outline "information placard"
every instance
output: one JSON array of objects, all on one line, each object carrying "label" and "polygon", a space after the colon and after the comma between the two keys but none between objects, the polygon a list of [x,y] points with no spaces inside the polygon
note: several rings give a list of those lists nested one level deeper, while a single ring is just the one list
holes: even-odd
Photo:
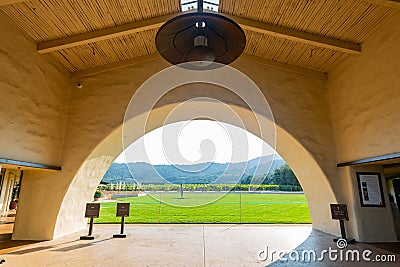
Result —
[{"label": "information placard", "polygon": [[348,221],[349,220],[348,216],[347,205],[345,204],[330,204],[331,212],[332,219],[337,220],[344,220]]},{"label": "information placard", "polygon": [[380,173],[375,173],[357,172],[356,174],[357,176],[358,186],[361,205],[363,207],[385,207],[384,197],[383,192]]},{"label": "information placard", "polygon": [[100,203],[87,203],[86,205],[85,218],[99,218],[100,207]]},{"label": "information placard", "polygon": [[119,217],[129,217],[130,211],[130,203],[117,203],[117,212],[116,216]]}]

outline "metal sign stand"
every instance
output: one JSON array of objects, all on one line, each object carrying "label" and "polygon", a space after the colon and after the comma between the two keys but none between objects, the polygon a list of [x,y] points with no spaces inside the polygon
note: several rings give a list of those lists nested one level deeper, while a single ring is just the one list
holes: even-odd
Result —
[{"label": "metal sign stand", "polygon": [[87,236],[82,236],[81,235],[80,240],[94,240],[94,236],[92,234],[93,229],[94,217],[91,217],[90,220],[89,232]]},{"label": "metal sign stand", "polygon": [[124,227],[125,219],[124,221],[125,216],[129,216],[130,207],[130,203],[117,203],[117,212],[116,216],[119,217],[121,217],[121,225],[120,232],[119,234],[115,234],[114,233],[113,238],[126,238],[126,234],[124,234]]},{"label": "metal sign stand", "polygon": [[121,219],[121,223],[120,234],[115,234],[114,233],[113,238],[126,238],[126,234],[124,234],[124,220],[125,216],[122,216]]},{"label": "metal sign stand", "polygon": [[344,220],[348,221],[350,219],[348,218],[347,205],[345,204],[330,204],[331,210],[332,219],[337,220],[339,220],[341,233],[341,237],[334,238],[333,241],[336,242],[341,239],[347,240],[347,244],[355,243],[355,239],[349,238],[347,238],[346,234]]},{"label": "metal sign stand", "polygon": [[94,218],[98,218],[99,216],[100,208],[100,204],[98,203],[87,203],[86,207],[85,218],[90,218],[90,221],[89,232],[87,236],[82,236],[81,235],[80,240],[94,240],[94,236],[92,234],[93,230]]}]

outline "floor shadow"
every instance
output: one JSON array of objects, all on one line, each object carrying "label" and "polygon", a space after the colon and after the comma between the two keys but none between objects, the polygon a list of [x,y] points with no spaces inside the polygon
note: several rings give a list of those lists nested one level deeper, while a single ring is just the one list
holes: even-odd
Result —
[{"label": "floor shadow", "polygon": [[368,245],[382,249],[390,252],[395,253],[400,255],[400,242],[389,242],[385,243],[365,243]]},{"label": "floor shadow", "polygon": [[56,247],[62,245],[68,244],[71,243],[79,242],[81,240],[79,239],[75,239],[75,240],[63,242],[61,243],[57,243],[52,246]]},{"label": "floor shadow", "polygon": [[0,241],[0,255],[1,255],[12,252],[13,251],[32,244],[37,243],[37,241],[16,241],[9,240],[5,241]]},{"label": "floor shadow", "polygon": [[[95,241],[93,241],[89,243],[80,244],[69,246],[70,247],[59,248],[51,250],[51,251],[62,252],[66,252],[74,250],[83,248],[92,246],[98,243],[104,242],[109,240],[114,239],[111,237],[109,238],[103,239]],[[60,245],[62,244],[59,244],[56,246]],[[77,241],[72,241],[75,242]],[[67,241],[66,243],[68,243]],[[54,249],[54,246],[53,247]]]},{"label": "floor shadow", "polygon": [[93,244],[99,243],[107,241],[114,239],[113,237],[108,237],[110,238],[106,238],[101,240],[90,242]]},{"label": "floor shadow", "polygon": [[2,233],[4,234],[0,234],[0,241],[11,241],[12,233]]},{"label": "floor shadow", "polygon": [[94,245],[92,243],[88,243],[86,244],[79,244],[63,248],[60,248],[51,250],[51,251],[62,252],[66,252],[78,249],[87,247],[92,246]]},{"label": "floor shadow", "polygon": [[0,255],[9,254],[16,254],[16,255],[20,254],[24,254],[42,250],[65,244],[80,241],[78,240],[77,240],[65,242],[51,246],[45,246],[39,247],[42,249],[31,248],[23,250],[20,250],[24,247],[37,243],[44,242],[44,241],[19,240],[18,240],[9,240],[5,241],[0,241]]},{"label": "floor shadow", "polygon": [[53,248],[53,246],[40,246],[42,247],[37,247],[31,248],[15,251],[9,253],[7,254],[16,255],[22,255],[35,252],[46,250]]}]

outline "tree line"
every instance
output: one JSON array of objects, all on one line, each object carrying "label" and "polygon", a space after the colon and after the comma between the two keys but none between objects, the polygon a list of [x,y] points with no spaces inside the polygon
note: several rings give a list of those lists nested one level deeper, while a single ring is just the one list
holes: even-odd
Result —
[{"label": "tree line", "polygon": [[[265,177],[256,177],[254,180],[252,176],[247,176],[241,179],[238,184],[225,184],[203,183],[190,183],[182,184],[183,190],[186,191],[200,191],[204,192],[211,191],[303,191],[295,175],[288,165],[283,165],[272,172]],[[120,190],[125,191],[143,190],[141,191],[179,191],[181,187],[181,184],[171,184],[167,183],[165,184],[142,184],[139,186],[136,184],[127,184]],[[112,189],[110,184],[100,186],[101,190],[115,190],[115,183]]]},{"label": "tree line", "polygon": [[[271,173],[264,177],[263,178],[262,184],[271,185],[284,185],[297,186],[301,187],[297,179],[297,178],[291,169],[287,164],[285,164],[276,169]],[[251,176],[246,176],[240,180],[241,185],[242,184],[248,184],[252,183],[253,177]]]}]

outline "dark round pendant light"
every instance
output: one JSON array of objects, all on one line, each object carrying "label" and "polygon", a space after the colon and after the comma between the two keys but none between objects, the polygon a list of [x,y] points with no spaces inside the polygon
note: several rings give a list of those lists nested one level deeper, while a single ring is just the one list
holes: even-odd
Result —
[{"label": "dark round pendant light", "polygon": [[156,45],[157,49],[164,59],[174,65],[186,62],[197,62],[204,63],[200,67],[216,62],[224,64],[229,64],[238,58],[242,53],[245,47],[246,41],[245,33],[237,23],[230,19],[218,14],[212,13],[203,13],[203,0],[198,0],[198,12],[194,13],[189,13],[178,16],[166,22],[159,30],[156,36]]}]

